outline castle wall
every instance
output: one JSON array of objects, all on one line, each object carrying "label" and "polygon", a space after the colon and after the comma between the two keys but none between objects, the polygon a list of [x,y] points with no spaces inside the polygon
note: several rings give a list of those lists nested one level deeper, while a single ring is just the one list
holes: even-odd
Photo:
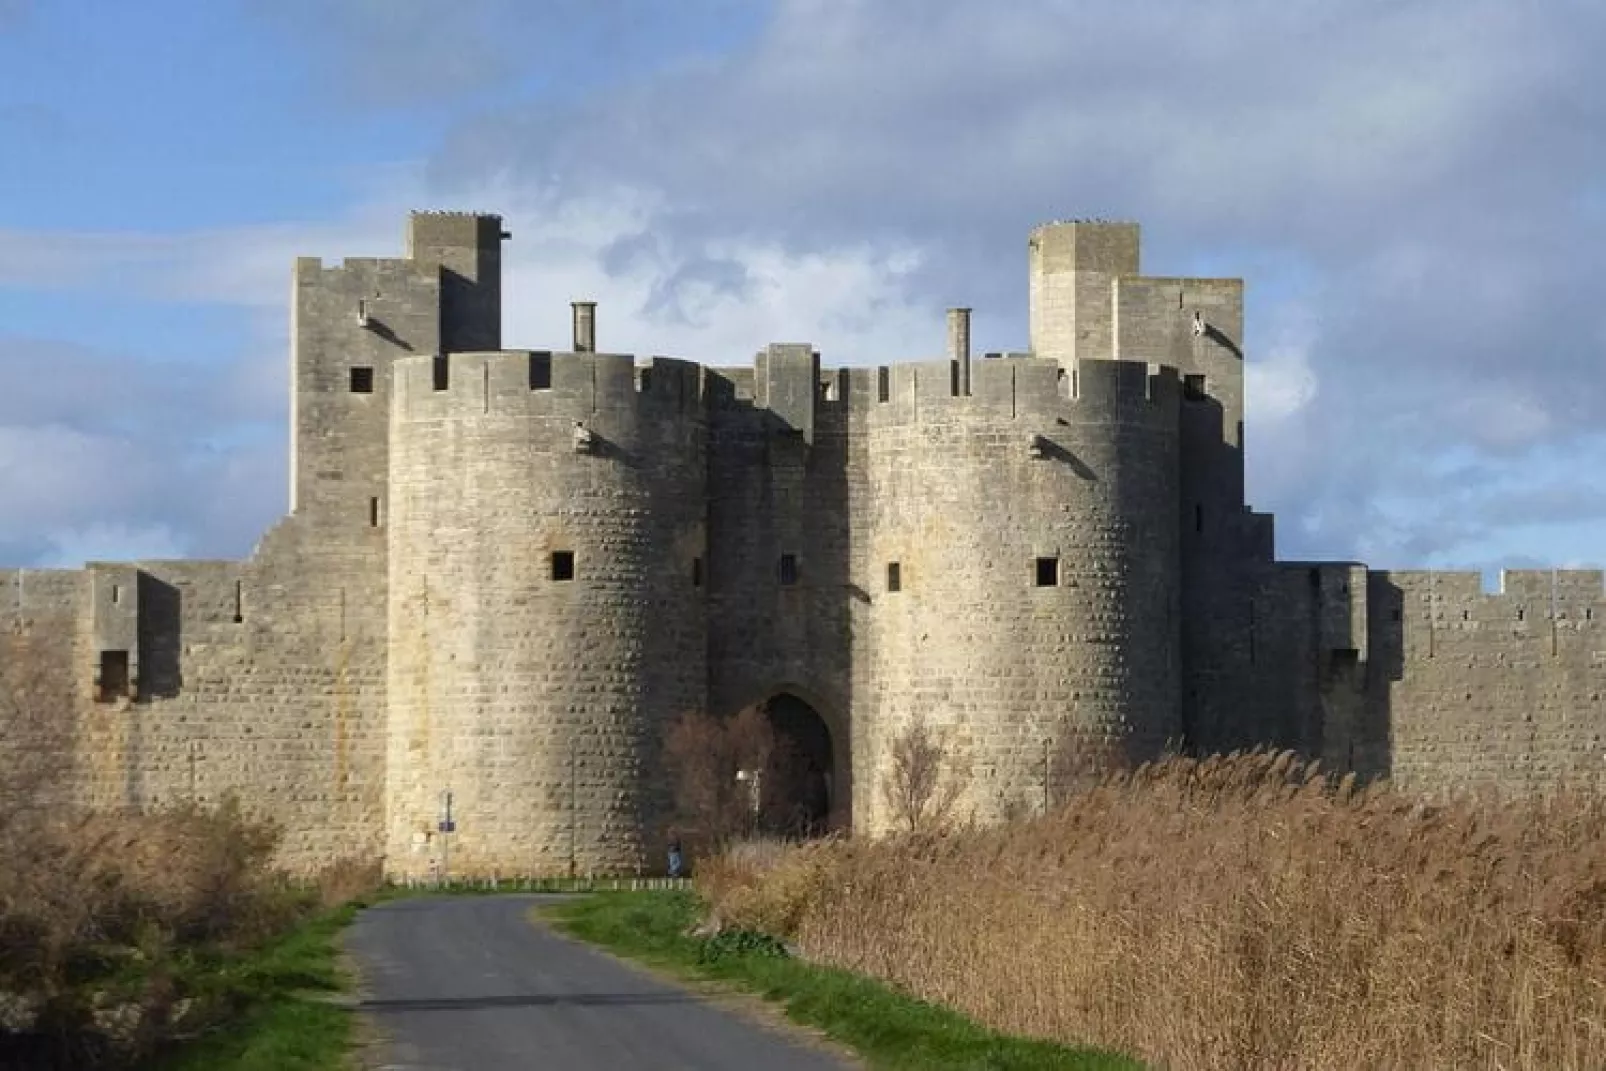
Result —
[{"label": "castle wall", "polygon": [[1243,436],[1243,287],[1242,280],[1120,276],[1110,285],[1113,347],[1118,359],[1163,362],[1176,368],[1182,380],[1180,472],[1177,522],[1181,539],[1185,736],[1192,747],[1225,751],[1258,743],[1300,747],[1308,743],[1301,720],[1290,718],[1282,705],[1291,694],[1286,681],[1269,680],[1267,663],[1256,647],[1257,618],[1284,616],[1286,599],[1278,593],[1265,519],[1245,511]]},{"label": "castle wall", "polygon": [[[705,705],[706,639],[698,560],[705,556],[706,443],[699,368],[657,359],[638,382],[632,358],[597,354],[457,353],[439,381],[432,357],[397,361],[391,447],[389,779],[387,841],[393,873],[422,873],[440,854],[441,793],[454,794],[450,866],[455,873],[562,873],[573,863],[580,871],[629,869],[638,865],[664,802],[658,750],[667,720]],[[572,579],[554,567],[559,554],[572,555]]]},{"label": "castle wall", "polygon": [[1499,592],[1484,593],[1477,573],[1391,571],[1370,573],[1368,588],[1371,672],[1366,695],[1373,732],[1367,743],[1380,755],[1393,778],[1406,787],[1433,791],[1488,787],[1525,791],[1545,788],[1565,779],[1598,784],[1606,774],[1606,641],[1600,629],[1606,612],[1601,571],[1514,570],[1503,573]]},{"label": "castle wall", "polygon": [[359,562],[340,563],[292,540],[284,529],[247,562],[143,562],[55,572],[22,571],[6,575],[0,614],[8,627],[8,655],[24,645],[26,658],[0,658],[0,674],[35,700],[67,765],[64,799],[100,808],[144,810],[195,802],[212,805],[231,793],[252,813],[276,819],[283,831],[281,859],[294,870],[311,870],[346,856],[377,856],[382,797],[383,623]]},{"label": "castle wall", "polygon": [[87,687],[83,611],[88,576],[80,570],[0,570],[0,770],[0,806],[13,807],[35,802],[47,805],[73,800],[75,790],[73,760],[78,735],[77,714]]}]

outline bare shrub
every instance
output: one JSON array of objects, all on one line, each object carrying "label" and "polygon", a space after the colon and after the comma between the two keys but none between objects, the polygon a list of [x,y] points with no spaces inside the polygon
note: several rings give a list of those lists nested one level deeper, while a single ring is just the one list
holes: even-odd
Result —
[{"label": "bare shrub", "polygon": [[778,859],[746,878],[728,877],[718,912],[771,926],[816,961],[871,973],[926,999],[951,1005],[1002,1031],[1117,1048],[1167,1068],[1599,1068],[1606,1058],[1606,799],[1562,790],[1540,799],[1466,798],[1431,802],[1388,788],[1334,780],[1288,754],[1260,753],[1203,759],[1173,758],[1106,775],[1047,815],[998,827],[815,846],[791,868]]},{"label": "bare shrub", "polygon": [[747,707],[727,719],[693,711],[674,720],[665,737],[665,761],[671,785],[675,834],[695,843],[700,854],[710,852],[735,837],[754,830],[759,816],[754,793],[762,791],[764,772],[770,769],[776,753],[774,732],[760,707]]},{"label": "bare shrub", "polygon": [[895,736],[891,744],[887,775],[883,782],[883,796],[893,823],[900,829],[911,832],[945,826],[951,822],[967,784],[966,779],[950,766],[946,748],[938,733],[922,721],[914,721]]}]

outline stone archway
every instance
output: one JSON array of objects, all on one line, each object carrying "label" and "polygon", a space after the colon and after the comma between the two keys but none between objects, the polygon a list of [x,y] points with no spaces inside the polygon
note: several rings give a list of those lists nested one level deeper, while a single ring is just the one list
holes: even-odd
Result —
[{"label": "stone archway", "polygon": [[828,832],[843,797],[831,731],[824,718],[806,701],[793,693],[781,691],[760,706],[773,732],[775,747],[761,787],[760,823],[765,832],[789,836],[818,836]]}]

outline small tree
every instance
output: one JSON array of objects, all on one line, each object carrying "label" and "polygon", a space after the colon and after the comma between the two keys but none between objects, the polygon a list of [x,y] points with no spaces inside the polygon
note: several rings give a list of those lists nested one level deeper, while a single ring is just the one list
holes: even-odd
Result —
[{"label": "small tree", "polygon": [[674,821],[683,836],[701,841],[705,848],[715,848],[752,829],[756,819],[755,794],[762,789],[764,773],[770,769],[775,751],[774,733],[762,709],[754,706],[722,719],[703,712],[689,712],[671,723],[665,739],[665,761],[670,780]]},{"label": "small tree", "polygon": [[937,733],[920,720],[907,725],[892,741],[888,774],[883,783],[883,793],[895,826],[908,831],[942,827],[951,821],[968,780],[947,766],[945,748]]}]

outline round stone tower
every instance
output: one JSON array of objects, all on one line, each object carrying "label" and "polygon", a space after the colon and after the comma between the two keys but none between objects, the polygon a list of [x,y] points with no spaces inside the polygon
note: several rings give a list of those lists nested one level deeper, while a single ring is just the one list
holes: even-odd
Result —
[{"label": "round stone tower", "polygon": [[[664,793],[658,750],[665,722],[706,699],[706,647],[703,587],[706,424],[697,365],[659,359],[639,370],[625,355],[495,352],[407,358],[395,362],[390,451],[387,853],[393,874],[423,874],[446,857],[452,875],[541,875],[634,870],[648,850]],[[442,831],[449,797],[452,826]]]},{"label": "round stone tower", "polygon": [[878,831],[895,820],[881,786],[891,774],[893,742],[914,720],[936,729],[951,763],[967,782],[958,809],[987,821],[1019,809],[1038,810],[1063,774],[1063,755],[1077,748],[1152,755],[1180,731],[1178,452],[1179,381],[1174,370],[1139,362],[1012,357],[980,360],[970,370],[971,396],[948,397],[945,381],[929,393],[907,377],[894,379],[884,403],[869,406],[860,418],[868,443],[868,573],[881,579],[864,614],[864,683],[856,692],[855,766],[880,782],[860,788],[855,826]]}]

